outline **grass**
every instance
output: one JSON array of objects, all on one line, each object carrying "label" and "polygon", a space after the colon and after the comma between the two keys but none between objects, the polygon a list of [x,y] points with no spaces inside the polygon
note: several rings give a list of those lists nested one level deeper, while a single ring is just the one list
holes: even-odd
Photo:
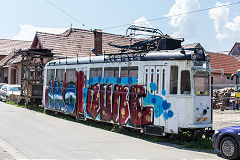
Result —
[{"label": "grass", "polygon": [[9,101],[8,100],[7,104],[15,105],[15,106],[27,109],[35,111],[42,113],[45,113],[44,109],[42,107],[36,106],[28,106],[16,104],[15,102]]},{"label": "grass", "polygon": [[127,127],[122,127],[118,125],[110,123],[98,121],[96,121],[89,119],[86,121],[77,121],[75,117],[69,115],[58,113],[52,111],[44,110],[42,107],[38,106],[29,106],[19,105],[13,102],[6,102],[9,104],[15,105],[15,106],[24,108],[42,113],[60,118],[78,123],[84,124],[85,125],[94,127],[121,134],[141,139],[151,142],[156,143],[163,143],[174,144],[176,147],[181,148],[188,148],[201,150],[209,152],[213,152],[212,144],[212,140],[210,139],[201,138],[195,139],[192,136],[192,135],[187,132],[182,132],[177,135],[170,135],[165,137],[153,136],[148,135],[140,133],[139,130]]}]

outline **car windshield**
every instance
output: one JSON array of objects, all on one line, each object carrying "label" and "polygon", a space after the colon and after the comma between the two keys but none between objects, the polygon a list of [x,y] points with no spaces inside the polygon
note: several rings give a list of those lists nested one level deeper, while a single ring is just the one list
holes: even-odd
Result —
[{"label": "car windshield", "polygon": [[205,95],[203,96],[208,96],[209,94],[209,88],[210,90],[209,83],[209,73],[207,72],[201,72],[197,71],[194,75],[194,81],[195,95],[200,96]]},{"label": "car windshield", "polygon": [[9,87],[9,91],[20,91],[20,87]]}]

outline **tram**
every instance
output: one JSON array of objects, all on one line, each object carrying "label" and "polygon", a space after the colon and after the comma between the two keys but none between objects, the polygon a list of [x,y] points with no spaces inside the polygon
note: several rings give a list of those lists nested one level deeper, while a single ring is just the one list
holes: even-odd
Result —
[{"label": "tram", "polygon": [[169,50],[159,50],[137,51],[125,53],[97,56],[78,58],[53,60],[47,63],[44,70],[43,105],[45,109],[72,115],[80,119],[90,119],[118,124],[122,126],[133,127],[142,130],[145,134],[155,135],[178,134],[180,130],[202,131],[212,133],[211,83],[209,63],[210,57],[204,54],[203,50],[199,48],[189,49],[178,48]]}]

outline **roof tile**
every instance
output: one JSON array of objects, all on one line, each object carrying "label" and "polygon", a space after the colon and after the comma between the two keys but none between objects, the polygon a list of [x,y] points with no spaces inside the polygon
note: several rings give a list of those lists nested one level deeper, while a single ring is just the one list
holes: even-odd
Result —
[{"label": "roof tile", "polygon": [[9,64],[10,63],[14,60],[16,56],[14,52],[15,51],[16,51],[20,49],[26,49],[30,48],[32,42],[30,41],[13,40],[1,39],[0,40],[0,55],[5,55],[7,56],[3,58],[0,62],[0,66],[2,67]]},{"label": "roof tile", "polygon": [[[87,56],[91,53],[93,56],[93,53],[91,52],[94,47],[94,32],[92,31],[79,29],[71,28],[73,29],[68,29],[68,30],[61,34],[52,34],[40,32],[37,32],[36,35],[38,37],[43,48],[50,49],[52,49],[52,53],[54,54],[54,57],[76,57],[77,54],[82,57]],[[119,35],[107,33],[102,32],[102,52],[108,54],[106,53],[111,53],[111,54],[119,52],[119,48],[113,47],[109,45],[109,41],[110,42],[114,41],[120,45],[125,45],[130,44],[130,37]]]},{"label": "roof tile", "polygon": [[222,69],[224,70],[224,74],[236,74],[238,69],[240,69],[240,62],[233,56],[222,54],[211,53],[207,52],[206,54],[210,55],[211,59],[210,60],[211,68],[216,71],[213,72],[216,73],[220,73],[222,72],[218,69]]}]

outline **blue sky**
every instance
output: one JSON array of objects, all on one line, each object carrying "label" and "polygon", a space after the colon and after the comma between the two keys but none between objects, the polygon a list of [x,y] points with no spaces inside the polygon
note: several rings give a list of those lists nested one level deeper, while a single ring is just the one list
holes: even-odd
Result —
[{"label": "blue sky", "polygon": [[[106,28],[123,24],[132,24],[137,21],[138,22],[142,20],[149,20],[166,16],[207,8],[230,3],[239,2],[239,0],[147,0],[123,0],[119,1],[107,0],[90,0],[86,1],[80,0],[48,0],[65,11],[82,23],[86,25],[85,27],[76,21],[61,12],[45,0],[10,0],[6,1],[1,1],[0,10],[0,39],[13,39],[32,40],[36,30],[45,32],[56,33],[60,33],[69,28],[71,24],[76,28],[89,29],[99,29]],[[181,37],[185,38],[184,44],[191,43],[200,42],[205,49],[209,51],[226,51],[230,50],[236,41],[240,42],[240,4],[224,7],[202,12],[180,16],[142,23],[138,24],[160,29],[163,33],[168,34],[174,37]],[[104,32],[119,34],[124,34],[128,26],[104,30]]]}]

